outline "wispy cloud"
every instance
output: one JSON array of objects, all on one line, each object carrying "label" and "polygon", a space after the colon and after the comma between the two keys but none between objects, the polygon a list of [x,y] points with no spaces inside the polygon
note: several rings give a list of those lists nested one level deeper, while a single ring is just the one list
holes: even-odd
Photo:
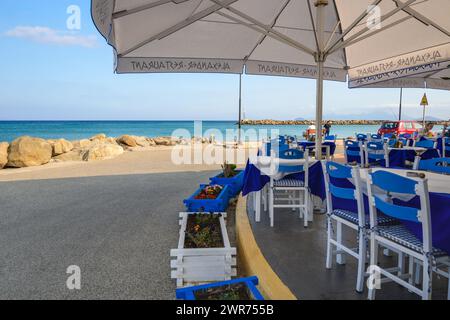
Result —
[{"label": "wispy cloud", "polygon": [[40,43],[47,44],[53,44],[65,46],[79,46],[89,48],[95,47],[97,44],[97,39],[95,35],[90,36],[86,36],[74,34],[63,32],[46,27],[38,26],[18,26],[6,32],[5,35],[9,37],[21,38]]}]

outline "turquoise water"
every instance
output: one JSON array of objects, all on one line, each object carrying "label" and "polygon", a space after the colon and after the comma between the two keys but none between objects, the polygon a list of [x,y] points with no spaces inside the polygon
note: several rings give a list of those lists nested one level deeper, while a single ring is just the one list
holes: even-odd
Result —
[{"label": "turquoise water", "polygon": [[[0,141],[6,141],[10,142],[21,136],[27,135],[47,139],[64,138],[68,140],[75,140],[89,138],[102,132],[108,136],[116,137],[126,134],[151,137],[162,136],[171,136],[174,131],[180,129],[191,136],[198,135],[199,131],[194,134],[194,121],[0,121]],[[227,129],[236,130],[237,126],[235,121],[203,121],[201,132],[209,137],[211,133],[206,131],[213,129],[218,130],[214,134],[217,140],[222,140],[220,136],[222,134],[225,138]],[[331,130],[332,134],[337,134],[339,138],[344,138],[349,136],[353,136],[356,132],[366,133],[371,132],[376,132],[379,126],[333,126]],[[257,131],[262,130],[278,130],[281,135],[295,135],[300,136],[306,130],[307,126],[243,126],[244,130],[252,129]],[[175,136],[181,136],[184,132],[177,132]]]}]

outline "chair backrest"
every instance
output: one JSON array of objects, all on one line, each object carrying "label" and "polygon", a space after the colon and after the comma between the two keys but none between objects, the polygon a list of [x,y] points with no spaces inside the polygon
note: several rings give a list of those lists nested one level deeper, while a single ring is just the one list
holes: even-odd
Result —
[{"label": "chair backrest", "polygon": [[363,165],[364,163],[364,157],[363,153],[362,142],[358,141],[348,140],[346,140],[344,144],[344,154],[346,163],[350,162],[348,160],[349,156],[354,157],[359,157],[360,159],[360,164]]},{"label": "chair backrest", "polygon": [[[367,186],[369,199],[370,215],[370,222],[371,228],[376,230],[377,224],[377,211],[399,220],[420,223],[422,224],[423,242],[423,248],[424,252],[431,252],[432,245],[431,232],[430,207],[427,179],[413,179],[398,175],[387,171],[379,170],[375,172],[369,169],[367,179]],[[395,204],[393,200],[394,194],[404,194],[418,196],[420,200],[420,208],[415,208],[407,205]]]},{"label": "chair backrest", "polygon": [[303,159],[304,157],[304,152],[297,149],[288,149],[286,150],[280,151],[279,159]]},{"label": "chair backrest", "polygon": [[324,140],[325,141],[330,141],[335,142],[337,139],[337,135],[329,135],[325,137]]},{"label": "chair backrest", "polygon": [[372,163],[375,161],[385,160],[385,166],[389,168],[389,160],[387,147],[388,146],[381,142],[367,142],[365,143],[365,147],[366,163],[368,164]]},{"label": "chair backrest", "polygon": [[445,157],[450,156],[450,138],[446,137],[442,137],[442,156]]},{"label": "chair backrest", "polygon": [[436,142],[432,140],[426,139],[424,139],[420,141],[416,141],[415,146],[415,147],[419,147],[428,149],[432,149],[436,148]]},{"label": "chair backrest", "polygon": [[[322,161],[326,190],[327,210],[328,214],[331,214],[333,207],[333,197],[336,198],[348,200],[356,200],[359,220],[359,225],[364,228],[365,224],[365,218],[364,205],[361,188],[361,182],[359,168],[344,165],[330,161]],[[347,179],[352,181],[354,185],[354,188],[347,188],[339,187],[332,183],[332,179]]]},{"label": "chair backrest", "polygon": [[439,173],[450,174],[450,158],[435,158],[431,159],[425,160],[420,160],[419,163],[418,169],[421,170],[429,171]]},{"label": "chair backrest", "polygon": [[370,137],[371,140],[380,140],[382,139],[382,135],[378,134],[371,134]]},{"label": "chair backrest", "polygon": [[368,137],[367,136],[366,134],[365,134],[360,133],[356,134],[356,139],[359,141],[366,141]]},{"label": "chair backrest", "polygon": [[281,152],[290,148],[289,147],[287,144],[282,144],[278,143],[278,141],[274,140],[276,141],[273,141],[266,143],[266,155],[269,156],[271,155],[272,151],[272,149],[275,153],[275,155],[277,155]]}]

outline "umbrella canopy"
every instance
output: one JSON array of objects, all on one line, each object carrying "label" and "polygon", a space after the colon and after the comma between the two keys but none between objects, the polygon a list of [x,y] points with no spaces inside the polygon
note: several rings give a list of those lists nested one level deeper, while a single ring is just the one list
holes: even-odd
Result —
[{"label": "umbrella canopy", "polygon": [[[450,60],[450,1],[446,0],[215,0],[92,0],[92,14],[95,25],[116,53],[116,73],[206,72],[211,73],[243,73],[261,75],[287,76],[317,79],[317,93],[316,126],[320,129],[322,120],[323,80],[347,81],[347,74],[352,87],[357,82],[370,85],[400,78],[433,73],[447,68]],[[317,136],[317,145],[321,145],[321,134]]]}]

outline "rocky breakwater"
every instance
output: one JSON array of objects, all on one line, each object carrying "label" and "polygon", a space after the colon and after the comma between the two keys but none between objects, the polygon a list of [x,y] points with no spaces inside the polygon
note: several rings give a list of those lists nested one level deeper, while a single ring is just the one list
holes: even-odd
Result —
[{"label": "rocky breakwater", "polygon": [[[242,125],[272,125],[270,126],[279,125],[315,125],[315,120],[273,120],[269,119],[259,120],[246,120],[248,119],[240,121]],[[322,125],[329,121],[334,125],[341,125],[345,126],[354,125],[379,125],[388,120],[323,120]],[[443,125],[446,121],[429,121],[436,125]]]},{"label": "rocky breakwater", "polygon": [[187,145],[191,143],[210,143],[209,139],[201,138],[194,138],[190,141],[185,139],[169,137],[163,137],[151,138],[140,136],[124,135],[118,138],[108,137],[104,134],[99,134],[89,139],[85,139],[74,141],[69,141],[64,139],[50,140],[26,136],[21,137],[15,140],[10,144],[6,142],[0,142],[0,169],[7,168],[18,168],[38,166],[53,162],[84,161],[95,161],[111,159],[121,155],[125,152],[130,151],[159,146],[164,146]]}]

